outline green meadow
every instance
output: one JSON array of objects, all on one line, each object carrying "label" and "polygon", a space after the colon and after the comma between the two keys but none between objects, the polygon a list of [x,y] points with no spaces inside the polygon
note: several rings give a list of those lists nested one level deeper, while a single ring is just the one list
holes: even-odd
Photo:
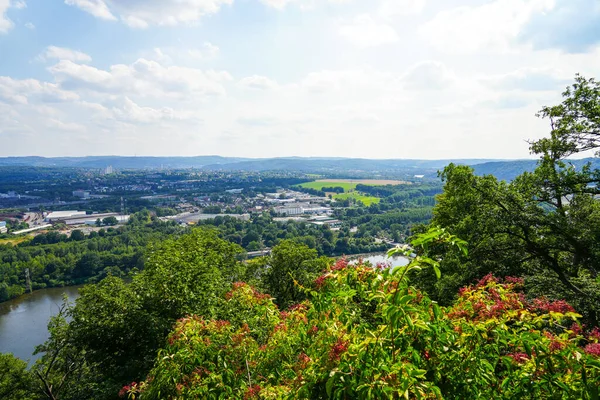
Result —
[{"label": "green meadow", "polygon": [[342,181],[331,182],[327,181],[316,181],[304,183],[298,186],[306,188],[317,190],[321,190],[325,187],[341,187],[347,192],[355,189],[358,183],[353,183]]},{"label": "green meadow", "polygon": [[351,193],[346,193],[334,195],[333,198],[337,200],[344,200],[350,198],[363,202],[366,206],[368,206],[375,203],[375,204],[380,202],[380,198],[375,197],[362,194],[363,193],[355,192],[349,192]]}]

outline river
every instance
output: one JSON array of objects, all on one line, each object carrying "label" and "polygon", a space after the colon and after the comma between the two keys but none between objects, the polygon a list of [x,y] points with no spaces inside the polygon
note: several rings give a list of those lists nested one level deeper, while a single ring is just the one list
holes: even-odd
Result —
[{"label": "river", "polygon": [[409,262],[408,258],[401,256],[391,257],[393,258],[388,257],[386,253],[371,253],[367,254],[348,256],[348,260],[352,262],[352,261],[356,260],[361,259],[365,262],[370,262],[374,266],[383,263],[391,267],[404,266],[408,264]]},{"label": "river", "polygon": [[49,336],[47,325],[50,317],[58,313],[65,293],[72,302],[78,295],[79,286],[43,289],[0,304],[0,353],[11,353],[24,360],[29,360],[31,365],[40,355],[32,356],[36,346],[43,343]]}]

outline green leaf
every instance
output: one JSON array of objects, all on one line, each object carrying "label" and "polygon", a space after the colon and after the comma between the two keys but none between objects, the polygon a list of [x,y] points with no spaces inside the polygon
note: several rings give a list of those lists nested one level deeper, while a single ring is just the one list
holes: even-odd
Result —
[{"label": "green leaf", "polygon": [[335,379],[335,375],[333,374],[328,380],[326,384],[326,390],[328,397],[332,397],[333,385],[334,387]]},{"label": "green leaf", "polygon": [[441,272],[438,266],[434,265],[433,268],[436,276],[438,280],[441,279]]}]

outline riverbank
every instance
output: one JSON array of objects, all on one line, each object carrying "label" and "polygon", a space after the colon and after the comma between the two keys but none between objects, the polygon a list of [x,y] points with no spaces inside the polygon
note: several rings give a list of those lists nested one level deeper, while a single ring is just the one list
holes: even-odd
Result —
[{"label": "riverbank", "polygon": [[69,301],[74,301],[79,295],[78,291],[83,285],[41,289],[4,302],[0,304],[0,353],[11,353],[24,360],[29,360],[30,366],[40,355],[33,356],[35,347],[45,342],[49,336],[47,325],[50,317],[57,314],[63,301],[63,295],[66,294]]}]

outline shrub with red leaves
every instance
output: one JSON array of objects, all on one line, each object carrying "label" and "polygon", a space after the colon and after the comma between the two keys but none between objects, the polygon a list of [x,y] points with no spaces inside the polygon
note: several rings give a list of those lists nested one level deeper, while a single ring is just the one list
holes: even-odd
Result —
[{"label": "shrub with red leaves", "polygon": [[600,342],[600,328],[596,327],[590,332],[588,339],[592,341],[599,342]]},{"label": "shrub with red leaves", "polygon": [[248,400],[258,398],[259,395],[261,390],[261,386],[257,385],[252,385],[245,391],[244,396],[244,400]]},{"label": "shrub with red leaves", "polygon": [[489,274],[485,276],[476,284],[476,288],[480,288],[484,287],[488,285],[488,283],[497,283],[498,281],[490,272]]},{"label": "shrub with red leaves", "polygon": [[319,289],[320,289],[324,286],[325,282],[329,277],[329,275],[328,274],[324,274],[320,276],[314,281],[315,286]]},{"label": "shrub with red leaves", "polygon": [[329,360],[332,361],[339,361],[341,355],[347,351],[349,342],[345,341],[340,338],[336,343],[331,349],[329,353]]},{"label": "shrub with red leaves", "polygon": [[329,269],[332,271],[339,271],[344,269],[347,268],[348,264],[348,262],[345,257],[341,257],[343,258],[338,259],[334,265]]},{"label": "shrub with red leaves", "polygon": [[503,281],[507,284],[512,284],[516,286],[520,286],[524,285],[524,280],[523,278],[513,277],[506,277]]},{"label": "shrub with red leaves", "polygon": [[591,343],[586,346],[584,350],[588,354],[600,357],[600,343]]},{"label": "shrub with red leaves", "polygon": [[516,362],[519,364],[523,363],[529,360],[530,359],[528,355],[525,353],[520,352],[518,353],[514,353],[508,354],[508,357],[510,357]]},{"label": "shrub with red leaves", "polygon": [[135,382],[133,382],[128,385],[123,386],[123,388],[119,391],[118,396],[122,398],[124,398],[128,396],[129,392],[136,389],[137,387],[137,383]]},{"label": "shrub with red leaves", "polygon": [[568,312],[575,312],[575,309],[564,300],[560,300],[552,302],[545,298],[538,298],[533,300],[532,308],[539,311],[546,312],[555,312],[564,314]]}]

